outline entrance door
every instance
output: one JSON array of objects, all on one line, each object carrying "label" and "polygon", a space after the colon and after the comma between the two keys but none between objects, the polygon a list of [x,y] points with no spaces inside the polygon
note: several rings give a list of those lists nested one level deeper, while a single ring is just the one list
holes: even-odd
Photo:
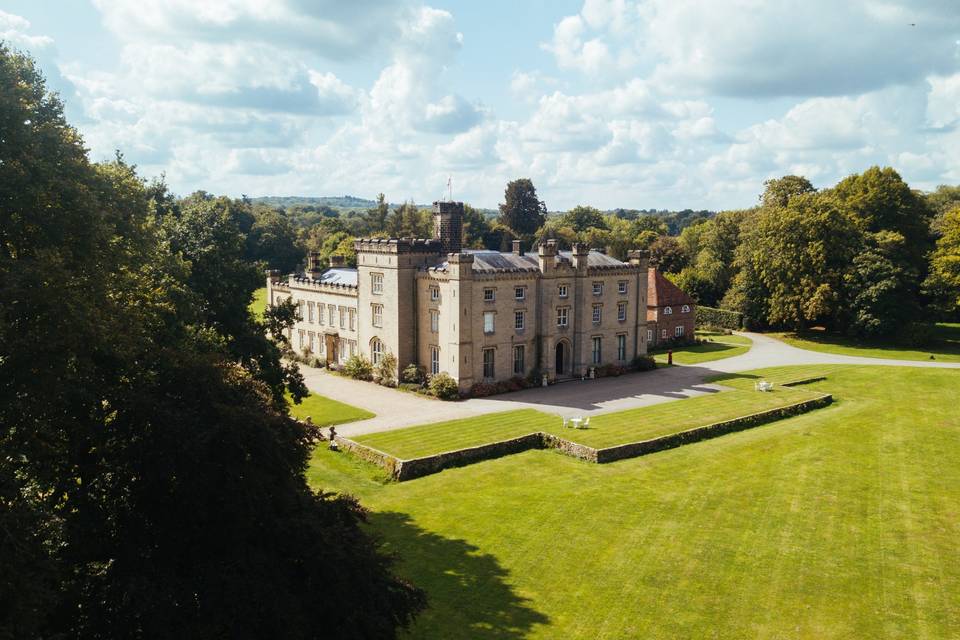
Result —
[{"label": "entrance door", "polygon": [[337,355],[337,345],[338,341],[335,335],[326,334],[325,337],[325,341],[326,359],[327,363],[334,363],[338,361]]},{"label": "entrance door", "polygon": [[555,371],[557,376],[564,375],[566,366],[564,348],[565,346],[563,342],[558,342],[555,351]]}]

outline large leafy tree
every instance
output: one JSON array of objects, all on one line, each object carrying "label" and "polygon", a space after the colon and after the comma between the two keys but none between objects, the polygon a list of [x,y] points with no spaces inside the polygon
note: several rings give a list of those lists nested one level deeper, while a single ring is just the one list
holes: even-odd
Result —
[{"label": "large leafy tree", "polygon": [[960,205],[944,214],[940,227],[942,234],[931,257],[930,274],[925,284],[925,288],[943,312],[954,317],[960,312]]},{"label": "large leafy tree", "polygon": [[531,180],[527,178],[521,178],[509,182],[505,190],[505,202],[499,206],[500,212],[499,222],[518,236],[524,239],[530,239],[546,221],[546,205],[538,198],[536,190]]},{"label": "large leafy tree", "polygon": [[[204,197],[186,204],[174,224],[159,207],[134,169],[121,161],[95,166],[29,58],[0,47],[0,522],[0,637],[315,637],[320,628],[328,637],[391,637],[422,605],[422,594],[390,574],[390,561],[362,529],[363,510],[352,498],[311,492],[304,475],[315,431],[292,420],[264,363],[280,351],[249,358],[242,342],[264,334],[248,315],[241,285],[225,283],[228,293],[201,301],[193,286],[212,292],[216,278],[245,277],[232,258],[241,250],[232,234],[243,233],[244,219],[226,223],[227,213]],[[273,331],[289,325],[293,310],[284,308],[266,319]]]},{"label": "large leafy tree", "polygon": [[608,226],[602,213],[594,207],[579,205],[562,215],[559,222],[559,226],[571,228],[577,232],[582,232],[592,229],[608,229]]}]

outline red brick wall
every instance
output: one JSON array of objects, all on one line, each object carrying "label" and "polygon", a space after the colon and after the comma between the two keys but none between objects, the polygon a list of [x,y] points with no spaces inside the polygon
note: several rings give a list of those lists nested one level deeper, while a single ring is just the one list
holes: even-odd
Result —
[{"label": "red brick wall", "polygon": [[[676,334],[676,326],[684,326],[682,340],[693,340],[695,331],[695,308],[691,304],[689,313],[681,313],[679,308],[674,307],[674,313],[667,315],[663,314],[663,308],[657,309],[656,320],[649,319],[653,314],[649,314],[647,327],[654,332],[648,346],[654,348],[668,345],[674,342]],[[666,330],[666,339],[661,333]]]}]

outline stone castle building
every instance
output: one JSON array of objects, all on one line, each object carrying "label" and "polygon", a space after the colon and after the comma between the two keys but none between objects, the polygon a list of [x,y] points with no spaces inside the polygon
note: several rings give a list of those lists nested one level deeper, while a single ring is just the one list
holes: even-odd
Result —
[{"label": "stone castle building", "polygon": [[535,253],[522,251],[518,240],[510,252],[462,249],[462,202],[438,202],[434,204],[435,239],[357,239],[357,267],[349,268],[335,258],[327,269],[322,268],[316,255],[310,256],[307,273],[283,277],[271,271],[267,284],[270,305],[290,297],[298,305],[300,318],[290,336],[295,350],[307,350],[330,363],[340,363],[359,353],[376,363],[388,352],[396,355],[399,370],[414,362],[431,374],[446,372],[466,391],[476,382],[494,382],[537,372],[551,380],[588,375],[590,368],[609,364],[626,365],[647,351],[647,258],[644,252],[631,251],[626,263],[580,244],[561,252],[553,240],[540,245]]}]

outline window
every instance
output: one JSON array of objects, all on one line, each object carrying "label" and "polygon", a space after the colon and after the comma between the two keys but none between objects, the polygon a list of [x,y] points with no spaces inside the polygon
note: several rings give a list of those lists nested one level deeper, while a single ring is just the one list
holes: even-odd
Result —
[{"label": "window", "polygon": [[300,329],[299,331],[298,329],[299,337],[299,348],[302,350],[304,346],[305,342],[305,330]]},{"label": "window", "polygon": [[601,360],[601,337],[592,337],[592,364],[600,364]]},{"label": "window", "polygon": [[307,308],[308,312],[308,323],[314,323],[315,303],[313,302],[308,302]]},{"label": "window", "polygon": [[491,334],[489,333],[494,333],[494,328],[495,312],[485,312],[483,316],[484,323],[483,326],[484,333]]},{"label": "window", "polygon": [[347,309],[344,307],[339,307],[339,324],[341,329],[346,329],[346,313]]},{"label": "window", "polygon": [[307,333],[308,337],[308,347],[309,351],[313,352],[314,350],[315,338],[315,333],[311,331]]},{"label": "window", "polygon": [[328,310],[329,326],[334,327],[336,323],[336,305],[328,305]]},{"label": "window", "polygon": [[622,362],[626,360],[626,335],[617,335],[617,360]]},{"label": "window", "polygon": [[618,315],[618,321],[626,321],[627,306],[627,302],[618,302],[618,307],[617,311]]},{"label": "window", "polygon": [[430,328],[431,332],[436,333],[439,331],[439,312],[431,310],[430,313]]},{"label": "window", "polygon": [[325,349],[325,340],[322,334],[320,334],[318,341],[318,353],[323,356]]},{"label": "window", "polygon": [[562,307],[557,309],[557,327],[564,327],[568,326],[568,307]]},{"label": "window", "polygon": [[690,306],[688,305],[683,305],[682,308],[682,313],[689,313],[690,311]]},{"label": "window", "polygon": [[306,308],[305,301],[302,300],[298,302],[298,320],[302,321],[306,318],[305,312]]},{"label": "window", "polygon": [[379,273],[371,273],[371,290],[373,294],[378,294],[378,295],[383,293],[383,274]]},{"label": "window", "polygon": [[623,295],[627,293],[627,281],[619,281],[618,284],[618,293],[622,295]]},{"label": "window", "polygon": [[430,299],[433,301],[438,301],[440,298],[440,292],[438,287],[430,287]]},{"label": "window", "polygon": [[652,329],[648,329],[647,332],[647,341],[650,342],[653,340],[653,331]]},{"label": "window", "polygon": [[519,331],[525,329],[525,311],[519,310],[515,312],[515,329]]},{"label": "window", "polygon": [[372,325],[375,327],[382,327],[383,309],[383,305],[378,304],[371,305],[372,313]]},{"label": "window", "polygon": [[673,313],[672,309],[673,308],[668,306],[664,308],[664,314],[666,315],[670,315]]},{"label": "window", "polygon": [[522,287],[515,287],[515,299],[517,300],[521,300],[525,299],[525,287],[520,286]]},{"label": "window", "polygon": [[525,357],[525,347],[522,345],[518,345],[513,348],[513,373],[517,375],[523,375],[525,371],[525,365],[524,361]]},{"label": "window", "polygon": [[484,296],[484,301],[495,301],[495,289],[491,288],[485,288],[483,292]]},{"label": "window", "polygon": [[491,379],[495,377],[495,349],[483,349],[483,377]]},{"label": "window", "polygon": [[602,304],[594,304],[592,308],[592,321],[596,324],[601,322],[602,318]]},{"label": "window", "polygon": [[317,303],[318,320],[318,324],[323,325],[324,323],[324,315],[325,305],[321,303]]},{"label": "window", "polygon": [[593,282],[592,287],[593,295],[597,296],[602,295],[603,291],[603,282]]},{"label": "window", "polygon": [[374,365],[378,364],[381,362],[384,352],[384,345],[378,338],[374,338],[371,342],[371,360]]},{"label": "window", "polygon": [[683,325],[679,325],[675,327],[675,337],[682,337],[684,334],[684,327]]},{"label": "window", "polygon": [[666,339],[668,334],[666,329],[662,329],[661,332],[661,337],[662,339]]},{"label": "window", "polygon": [[439,372],[439,364],[440,352],[439,347],[435,346],[430,346],[430,367],[431,375],[437,375]]},{"label": "window", "polygon": [[349,328],[351,331],[355,330],[356,313],[355,309],[351,308],[348,310],[349,316]]},{"label": "window", "polygon": [[357,347],[357,345],[356,341],[351,340],[350,342],[349,340],[349,349],[350,355],[351,357],[356,355]]},{"label": "window", "polygon": [[567,298],[568,296],[568,286],[564,284],[562,284],[558,286],[558,296],[561,298]]}]

